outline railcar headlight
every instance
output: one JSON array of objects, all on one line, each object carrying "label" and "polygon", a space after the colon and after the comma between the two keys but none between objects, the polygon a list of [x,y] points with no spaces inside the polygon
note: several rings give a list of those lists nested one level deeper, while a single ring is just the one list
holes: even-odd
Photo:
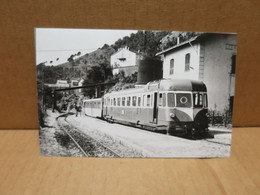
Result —
[{"label": "railcar headlight", "polygon": [[174,113],[170,113],[169,115],[172,119],[173,117],[174,119],[175,115]]}]

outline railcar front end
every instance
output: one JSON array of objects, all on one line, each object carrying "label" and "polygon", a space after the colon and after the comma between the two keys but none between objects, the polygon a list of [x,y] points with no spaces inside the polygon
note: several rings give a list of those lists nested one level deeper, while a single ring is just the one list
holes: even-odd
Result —
[{"label": "railcar front end", "polygon": [[207,104],[207,92],[201,92],[173,91],[169,91],[167,94],[167,106],[164,112],[166,111],[165,116],[165,120],[168,124],[167,125],[167,131],[171,134],[187,134],[192,135],[202,133],[208,133],[208,124],[207,111],[208,113]]}]

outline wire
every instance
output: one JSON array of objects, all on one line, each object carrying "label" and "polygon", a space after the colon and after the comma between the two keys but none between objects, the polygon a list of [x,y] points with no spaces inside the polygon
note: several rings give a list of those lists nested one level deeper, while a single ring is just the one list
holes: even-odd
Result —
[{"label": "wire", "polygon": [[53,52],[68,51],[76,51],[91,50],[96,50],[99,48],[93,48],[91,49],[69,49],[65,50],[67,49],[61,50],[36,50],[36,52]]}]

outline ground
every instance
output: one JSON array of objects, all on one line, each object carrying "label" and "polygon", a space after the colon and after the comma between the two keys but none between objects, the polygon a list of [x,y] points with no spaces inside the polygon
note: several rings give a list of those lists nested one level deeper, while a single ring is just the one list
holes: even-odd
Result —
[{"label": "ground", "polygon": [[[214,136],[214,138],[207,138],[194,140],[152,132],[136,128],[114,123],[109,123],[100,119],[84,116],[77,117],[74,115],[70,115],[65,119],[69,124],[77,128],[78,131],[92,136],[96,138],[108,138],[114,140],[114,143],[120,143],[122,149],[129,148],[129,150],[134,151],[139,154],[137,157],[164,158],[194,158],[229,157],[231,148],[231,130],[220,128],[211,128],[210,131]],[[46,148],[40,150],[47,152],[48,155],[52,155],[56,152],[60,150],[60,154],[66,155],[71,152],[65,146],[65,148],[55,141],[54,135],[53,131],[60,131],[56,127],[52,128],[44,128],[46,133],[45,137],[40,137],[41,148]],[[55,124],[55,118],[59,115],[49,112],[48,123]],[[48,147],[54,147],[54,151],[48,153]],[[77,154],[73,148],[71,155]],[[50,143],[46,143],[46,139],[50,139]],[[134,157],[132,156],[123,156],[126,157]]]}]

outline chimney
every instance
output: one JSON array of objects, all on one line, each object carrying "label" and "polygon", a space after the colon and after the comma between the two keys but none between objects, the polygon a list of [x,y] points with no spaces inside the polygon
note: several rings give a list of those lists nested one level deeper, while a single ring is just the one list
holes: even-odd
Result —
[{"label": "chimney", "polygon": [[180,42],[180,37],[178,35],[177,40],[177,46]]}]

